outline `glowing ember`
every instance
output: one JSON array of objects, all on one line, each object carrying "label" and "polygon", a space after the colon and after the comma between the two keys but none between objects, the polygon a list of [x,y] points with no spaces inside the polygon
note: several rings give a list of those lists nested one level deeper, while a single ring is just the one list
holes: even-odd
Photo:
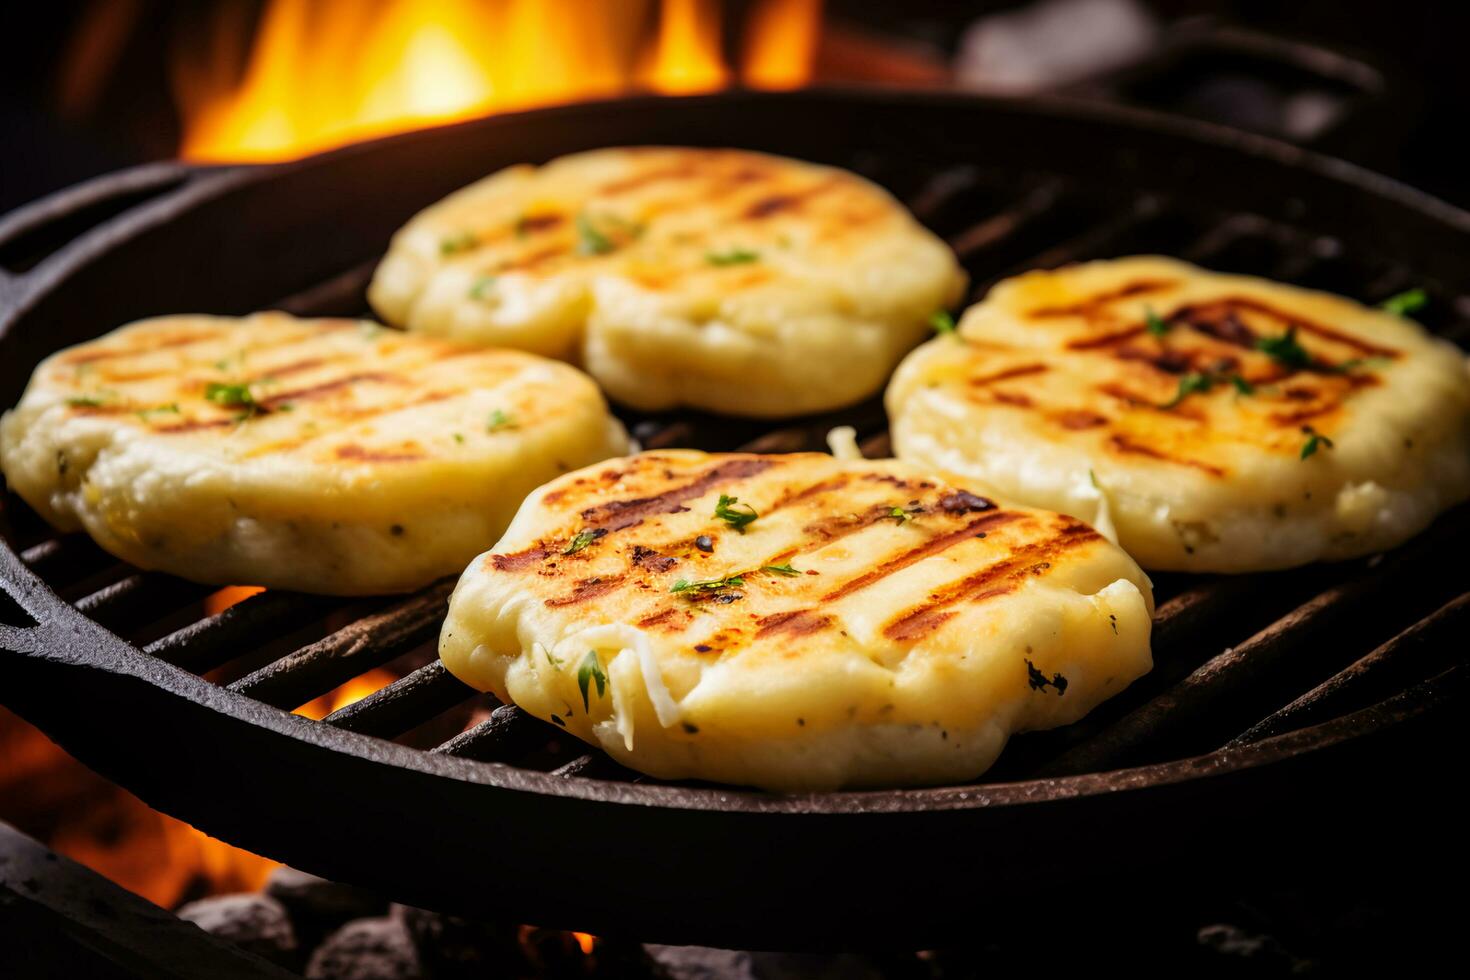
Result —
[{"label": "glowing ember", "polygon": [[571,933],[579,945],[584,955],[591,955],[594,950],[597,938],[590,934],[579,932]]},{"label": "glowing ember", "polygon": [[254,586],[230,586],[222,589],[206,597],[203,604],[206,615],[216,615],[252,596],[265,591],[262,587]]},{"label": "glowing ember", "polygon": [[[197,161],[285,160],[355,140],[507,110],[613,95],[642,88],[665,93],[707,92],[730,84],[733,76],[722,55],[722,6],[719,0],[663,0],[655,12],[649,5],[570,0],[270,0],[249,43],[234,4],[216,5],[212,36],[183,47],[172,76],[186,130],[180,155]],[[821,22],[821,0],[758,0],[752,5],[740,43],[742,80],[755,87],[792,88],[809,81]],[[243,63],[243,73],[233,77],[229,65]]]}]

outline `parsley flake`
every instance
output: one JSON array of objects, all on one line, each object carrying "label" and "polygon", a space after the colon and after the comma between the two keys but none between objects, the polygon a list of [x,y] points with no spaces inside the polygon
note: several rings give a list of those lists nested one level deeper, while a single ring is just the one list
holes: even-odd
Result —
[{"label": "parsley flake", "polygon": [[493,287],[497,280],[497,277],[493,275],[482,275],[476,279],[468,292],[468,297],[475,300],[480,300],[484,299],[489,289]]},{"label": "parsley flake", "polygon": [[515,429],[520,426],[513,416],[500,409],[496,409],[491,412],[487,421],[487,432],[492,433],[505,429]]},{"label": "parsley flake", "polygon": [[1290,325],[1283,336],[1258,338],[1255,345],[1258,349],[1283,366],[1296,370],[1308,367],[1312,364],[1312,355],[1296,340],[1297,330],[1296,325]]},{"label": "parsley flake", "polygon": [[670,588],[670,592],[675,594],[690,593],[707,593],[720,592],[731,588],[740,587],[746,584],[742,573],[722,578],[697,581],[692,581],[681,579],[674,582]]},{"label": "parsley flake", "polygon": [[743,534],[747,525],[758,519],[758,513],[748,504],[738,504],[738,498],[721,494],[714,511],[715,517],[726,522],[730,526]]},{"label": "parsley flake", "polygon": [[595,681],[599,698],[604,695],[608,679],[601,667],[596,650],[590,650],[579,666],[577,674],[577,682],[584,704],[584,710],[590,711],[589,687],[591,682]]},{"label": "parsley flake", "polygon": [[952,315],[946,310],[941,309],[936,311],[929,316],[927,321],[929,326],[939,335],[957,335],[955,321]]},{"label": "parsley flake", "polygon": [[1171,325],[1166,321],[1157,315],[1151,307],[1145,307],[1145,322],[1148,332],[1155,337],[1162,337],[1169,332]]},{"label": "parsley flake", "polygon": [[69,407],[90,408],[100,407],[105,403],[100,398],[89,396],[79,396],[66,399],[66,403]]},{"label": "parsley flake", "polygon": [[1213,388],[1217,380],[1214,375],[1200,372],[1190,372],[1180,377],[1177,391],[1171,400],[1158,406],[1164,409],[1172,408],[1180,403],[1191,394],[1207,392]]},{"label": "parsley flake", "polygon": [[801,575],[802,571],[795,569],[789,562],[783,565],[766,565],[762,566],[761,570],[767,572],[771,572],[785,576],[794,576]]},{"label": "parsley flake", "polygon": [[1317,432],[1310,426],[1303,426],[1301,431],[1308,436],[1300,452],[1300,459],[1305,460],[1315,454],[1321,446],[1331,449],[1335,446],[1331,439]]},{"label": "parsley flake", "polygon": [[560,554],[566,555],[572,555],[586,548],[609,532],[604,527],[595,529],[584,529],[576,534]]},{"label": "parsley flake", "polygon": [[162,405],[156,406],[139,410],[136,413],[139,417],[146,420],[153,415],[158,414],[180,414],[180,408],[178,403],[169,403]]},{"label": "parsley flake", "polygon": [[249,383],[233,384],[211,382],[206,387],[204,394],[205,399],[215,404],[227,407],[245,408],[249,410],[248,414],[253,414],[261,408],[250,390]]},{"label": "parsley flake", "polygon": [[577,249],[578,254],[585,255],[597,255],[611,253],[616,247],[613,240],[593,226],[586,212],[580,212],[576,219],[576,228],[579,238]]},{"label": "parsley flake", "polygon": [[1254,385],[1238,374],[1234,374],[1229,377],[1230,382],[1240,394],[1247,395],[1253,394],[1255,390]]},{"label": "parsley flake", "polygon": [[918,505],[917,501],[913,501],[907,508],[900,506],[893,506],[884,519],[893,519],[897,524],[901,525],[913,519],[913,516],[922,512],[922,508]]},{"label": "parsley flake", "polygon": [[441,256],[450,256],[474,248],[478,243],[478,239],[472,232],[464,232],[447,237],[440,240],[439,247]]},{"label": "parsley flake", "polygon": [[758,261],[760,257],[758,252],[740,248],[733,248],[722,253],[712,252],[707,252],[705,257],[708,264],[719,267],[751,263]]},{"label": "parsley flake", "polygon": [[1405,317],[1424,308],[1429,303],[1429,297],[1423,288],[1414,288],[1389,297],[1378,306],[1384,311],[1401,317]]}]

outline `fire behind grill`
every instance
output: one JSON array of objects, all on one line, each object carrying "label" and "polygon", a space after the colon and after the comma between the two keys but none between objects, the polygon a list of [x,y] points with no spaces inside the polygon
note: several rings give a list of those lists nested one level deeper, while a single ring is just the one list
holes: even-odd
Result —
[{"label": "fire behind grill", "polygon": [[[369,885],[410,904],[652,939],[743,946],[934,943],[1010,897],[1046,895],[1049,910],[1091,901],[1145,871],[1149,888],[1332,865],[1374,853],[1370,836],[1432,814],[1440,765],[1465,734],[1444,708],[1464,694],[1463,635],[1470,577],[1462,561],[1470,512],[1461,507],[1399,551],[1363,560],[1243,577],[1157,576],[1153,672],[1073,727],[1015,737],[995,768],[974,786],[784,797],[640,777],[554,728],[459,684],[433,658],[450,579],[408,597],[352,601],[268,591],[208,616],[212,588],[122,565],[80,535],[57,536],[12,495],[0,497],[0,697],[82,759],[156,806],[234,843],[329,877]],[[1110,110],[963,99],[811,93],[637,101],[524,114],[364,145],[286,168],[200,171],[164,166],[105,179],[0,222],[0,265],[27,272],[0,277],[0,404],[11,404],[40,357],[141,315],[189,310],[230,313],[271,306],[306,315],[365,315],[364,288],[388,235],[417,208],[496,167],[599,145],[654,142],[749,146],[848,166],[889,187],[955,248],[981,294],[1001,275],[1095,257],[1154,251],[1376,301],[1412,285],[1430,293],[1429,326],[1463,344],[1470,332],[1460,260],[1470,245],[1470,217],[1377,178],[1264,141]],[[820,449],[831,425],[855,425],[868,456],[888,453],[882,406],[876,401],[789,427],[687,414],[623,417],[645,446],[776,452]],[[402,679],[316,723],[285,712],[384,666]],[[125,212],[46,259],[53,243],[117,211]]]}]

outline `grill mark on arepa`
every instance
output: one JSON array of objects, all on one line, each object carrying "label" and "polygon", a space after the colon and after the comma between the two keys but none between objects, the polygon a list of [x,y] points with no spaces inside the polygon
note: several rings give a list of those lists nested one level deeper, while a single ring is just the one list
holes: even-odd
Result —
[{"label": "grill mark on arepa", "polygon": [[1044,574],[1050,567],[1051,561],[1076,547],[1104,539],[1093,528],[1079,522],[1072,522],[1061,527],[1053,537],[1020,546],[1004,559],[931,593],[928,600],[891,618],[882,630],[884,637],[899,641],[912,641],[937,628],[956,614],[951,607],[967,602],[979,602],[1012,591],[1027,574]]},{"label": "grill mark on arepa", "polygon": [[359,372],[347,376],[290,390],[256,400],[256,404],[269,409],[286,403],[318,399],[361,382],[402,383],[403,379],[397,376],[381,372]]},{"label": "grill mark on arepa", "polygon": [[1023,518],[1024,514],[1019,512],[997,511],[968,522],[965,526],[934,536],[917,547],[913,548],[842,584],[819,598],[823,602],[833,602],[866,588],[897,572],[907,568],[920,561],[938,554],[989,529]]},{"label": "grill mark on arepa", "polygon": [[350,443],[335,447],[334,455],[338,460],[377,463],[410,462],[423,460],[427,457],[422,451],[408,448],[397,451],[377,450]]},{"label": "grill mark on arepa", "polygon": [[771,614],[756,620],[757,629],[754,635],[757,640],[779,634],[788,634],[794,636],[801,636],[813,634],[829,627],[834,623],[834,618],[817,610],[809,609],[800,609]]},{"label": "grill mark on arepa", "polygon": [[491,554],[488,559],[497,571],[515,572],[521,571],[542,561],[550,556],[550,551],[543,547],[535,547],[521,551],[504,554]]},{"label": "grill mark on arepa", "polygon": [[634,525],[650,515],[662,513],[676,513],[685,501],[699,497],[716,487],[761,473],[776,465],[773,461],[755,457],[735,459],[716,465],[690,482],[652,496],[605,502],[583,510],[581,516],[585,526],[591,529],[604,528],[609,531],[617,531]]},{"label": "grill mark on arepa", "polygon": [[79,351],[63,357],[62,363],[69,365],[83,365],[105,360],[122,359],[147,355],[162,350],[183,347],[206,341],[221,339],[221,334],[217,332],[199,333],[195,332],[148,340],[146,346],[115,349],[89,350]]},{"label": "grill mark on arepa", "polygon": [[836,188],[842,181],[841,175],[832,175],[817,183],[797,191],[781,192],[769,195],[747,205],[740,216],[747,220],[761,220],[782,212],[799,210],[802,205],[813,198]]},{"label": "grill mark on arepa", "polygon": [[624,580],[624,575],[601,576],[585,579],[577,583],[571,591],[560,596],[544,599],[544,606],[555,608],[574,605],[603,596],[618,589]]},{"label": "grill mark on arepa", "polygon": [[1043,373],[1049,370],[1046,364],[1035,363],[1008,368],[988,375],[984,375],[967,379],[967,383],[972,387],[982,387],[992,383],[1009,379]]},{"label": "grill mark on arepa", "polygon": [[1109,445],[1118,453],[1143,456],[1163,462],[1195,468],[1218,477],[1222,477],[1226,474],[1223,469],[1214,465],[1185,457],[1175,456],[1151,446],[1135,442],[1122,433],[1115,433],[1109,439]]},{"label": "grill mark on arepa", "polygon": [[1105,306],[1115,301],[1172,287],[1177,283],[1173,280],[1159,279],[1157,280],[1138,280],[1069,305],[1044,307],[1031,310],[1027,315],[1034,318],[1048,318],[1072,316],[1090,316]]}]

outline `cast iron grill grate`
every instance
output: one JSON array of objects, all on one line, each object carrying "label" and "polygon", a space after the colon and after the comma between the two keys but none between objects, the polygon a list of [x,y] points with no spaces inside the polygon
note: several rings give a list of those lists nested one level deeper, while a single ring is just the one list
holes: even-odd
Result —
[{"label": "cast iron grill grate", "polygon": [[[208,685],[187,698],[206,714],[220,709],[208,691],[224,691],[276,709],[293,710],[377,670],[397,679],[311,724],[315,731],[294,736],[341,755],[335,731],[372,736],[402,745],[389,764],[436,780],[448,778],[435,759],[492,765],[457,779],[505,785],[508,773],[545,774],[565,784],[568,799],[746,812],[873,813],[1072,799],[1173,782],[1232,763],[1248,747],[1268,742],[1290,756],[1424,715],[1464,690],[1463,632],[1470,600],[1470,568],[1447,560],[1464,549],[1470,510],[1462,506],[1398,551],[1362,560],[1248,577],[1158,575],[1154,671],[1073,727],[1015,737],[997,765],[973,787],[785,799],[691,785],[667,785],[629,771],[553,727],[464,686],[441,668],[433,653],[452,579],[405,597],[341,601],[272,591],[255,594],[214,615],[207,612],[215,589],[120,564],[81,535],[56,535],[12,494],[0,501],[4,549],[61,601],[128,644],[128,654],[200,676]],[[1408,255],[1296,223],[1290,199],[1276,215],[1211,201],[1211,193],[1050,169],[1042,153],[1025,169],[916,154],[899,144],[885,151],[865,146],[828,157],[886,185],[954,247],[973,279],[972,301],[1003,275],[1087,259],[1148,252],[1176,255],[1212,268],[1258,274],[1376,302],[1410,286],[1428,291],[1427,326],[1463,345],[1470,334],[1468,283],[1438,278]],[[831,425],[853,425],[867,456],[888,454],[884,415],[877,399],[845,411],[781,426],[693,414],[623,417],[644,446],[779,452],[823,449]],[[357,875],[327,854],[315,866],[289,830],[241,829],[212,799],[176,803],[178,791],[133,768],[121,781],[224,837],[344,879]],[[253,303],[305,315],[368,315],[364,291],[375,256],[332,268],[319,282]],[[5,574],[13,600],[0,595],[0,646],[44,659],[46,642],[25,639],[45,632],[25,610],[57,602],[14,571]],[[84,742],[87,706],[29,705],[35,677],[16,671],[0,692],[49,730]],[[398,870],[378,873],[421,903],[465,907],[464,891],[433,880],[406,883]],[[569,925],[614,929],[630,916],[559,904]],[[653,915],[672,936],[720,937],[667,910]],[[239,732],[210,727],[176,733],[186,739],[241,739]],[[785,942],[780,925],[743,942]],[[352,775],[329,770],[319,776],[325,787]],[[892,931],[895,936],[924,931],[916,925]],[[631,124],[625,141],[646,138]],[[217,742],[201,754],[224,756]]]}]

